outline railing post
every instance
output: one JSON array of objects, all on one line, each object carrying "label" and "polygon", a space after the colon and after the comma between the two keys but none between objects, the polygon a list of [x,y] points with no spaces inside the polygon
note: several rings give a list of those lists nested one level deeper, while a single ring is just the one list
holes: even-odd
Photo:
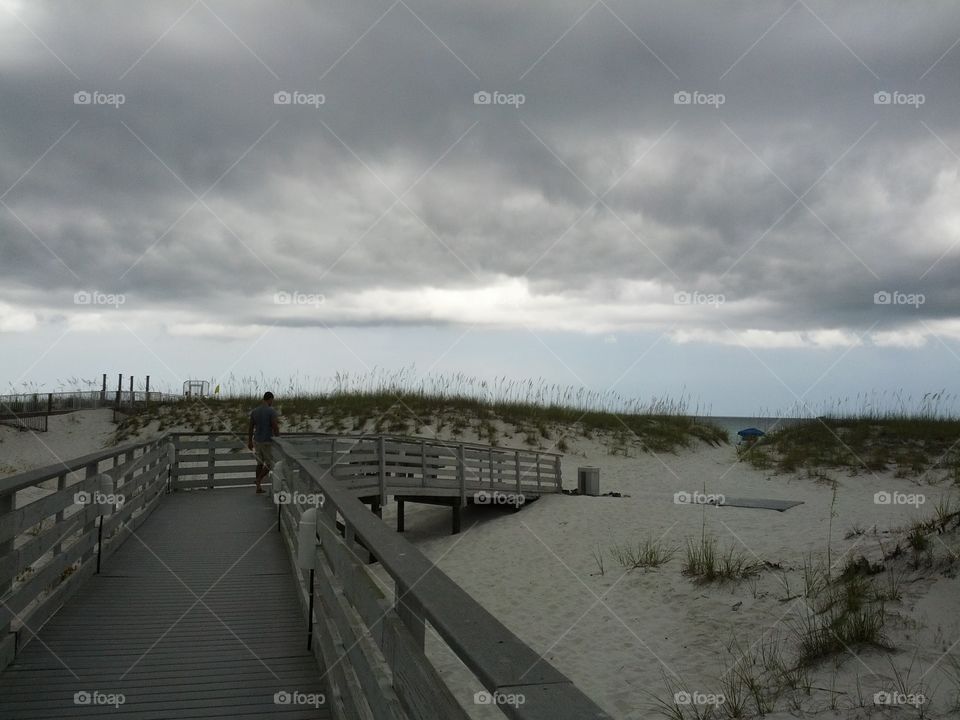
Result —
[{"label": "railing post", "polygon": [[421,440],[420,443],[421,465],[421,473],[422,477],[421,482],[421,487],[426,487],[427,481],[427,474],[426,451],[425,453],[426,446],[425,441]]},{"label": "railing post", "polygon": [[214,489],[215,451],[217,450],[213,444],[214,440],[214,436],[208,436],[208,443],[209,443],[207,460],[208,466],[208,473],[207,477],[210,489]]},{"label": "railing post", "polygon": [[180,460],[179,435],[171,435],[170,440],[172,448],[172,455],[170,471],[170,490],[174,491],[178,490],[179,478],[179,464]]},{"label": "railing post", "polygon": [[520,484],[521,470],[520,451],[518,449],[515,453],[515,481],[519,487]]},{"label": "railing post", "polygon": [[[117,487],[124,486],[132,481],[132,477],[127,477],[130,465],[135,460],[135,450],[131,450],[124,454],[124,465],[128,467],[125,471],[122,467],[115,479],[115,483]],[[145,474],[146,468],[141,471],[141,474]]]},{"label": "railing post", "polygon": [[[67,485],[67,473],[61,473],[57,479],[57,487],[58,491],[62,491],[66,489]],[[59,525],[63,522],[65,510],[61,510],[56,515],[56,524]],[[54,556],[58,555],[61,551],[63,543],[59,542],[53,547],[52,552]],[[2,554],[2,550],[0,550],[0,554]]]},{"label": "railing post", "polygon": [[561,476],[562,472],[562,468],[561,457],[558,455],[555,459],[555,479],[556,489],[558,492],[562,490],[562,480]]},{"label": "railing post", "polygon": [[493,451],[492,446],[488,452],[488,461],[490,480],[490,486],[492,490],[494,486],[494,478],[493,455]]},{"label": "railing post", "polygon": [[[87,465],[85,469],[85,480],[89,480],[98,474],[99,462],[94,462]],[[94,518],[86,522],[83,528],[83,534],[85,535],[96,528],[96,515]],[[92,547],[82,554],[81,564],[92,557],[95,549]],[[95,491],[99,491],[99,486],[91,489]],[[83,506],[80,512],[86,512],[86,508]],[[85,488],[89,493],[91,488]]]},{"label": "railing post", "polygon": [[[540,453],[536,453],[536,476],[538,493],[541,487],[541,474]],[[519,477],[518,479],[518,493],[519,491]]]},{"label": "railing post", "polygon": [[[16,638],[11,633],[12,618],[0,626],[0,669],[5,668],[13,660],[16,648]],[[8,493],[0,496],[0,517],[13,512],[15,493]],[[8,540],[0,543],[0,558],[13,552],[15,536]],[[14,577],[0,586],[0,597],[6,596],[13,587]]]},{"label": "railing post", "polygon": [[464,446],[462,443],[458,445],[457,452],[457,472],[459,484],[460,496],[460,507],[464,507],[466,504],[466,487],[464,450]]},{"label": "railing post", "polygon": [[425,620],[422,606],[417,600],[400,581],[395,581],[395,609],[398,615],[411,634],[418,648],[422,651],[425,646]]},{"label": "railing post", "polygon": [[378,440],[379,477],[380,506],[386,504],[387,500],[386,477],[385,442],[384,436],[381,434]]}]

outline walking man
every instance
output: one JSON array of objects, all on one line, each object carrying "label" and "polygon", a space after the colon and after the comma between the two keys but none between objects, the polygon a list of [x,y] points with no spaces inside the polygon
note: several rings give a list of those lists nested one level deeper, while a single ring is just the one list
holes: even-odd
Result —
[{"label": "walking man", "polygon": [[260,494],[264,492],[261,486],[263,478],[267,476],[273,465],[273,449],[272,438],[280,434],[278,424],[278,414],[272,406],[274,397],[273,392],[266,392],[260,405],[253,409],[250,415],[250,421],[248,431],[248,448],[253,450],[257,461],[256,476],[256,493]]}]

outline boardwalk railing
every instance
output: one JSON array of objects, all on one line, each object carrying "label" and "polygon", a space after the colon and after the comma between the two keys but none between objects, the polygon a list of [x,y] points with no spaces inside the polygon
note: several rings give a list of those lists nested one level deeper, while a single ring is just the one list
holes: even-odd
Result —
[{"label": "boardwalk railing", "polygon": [[163,438],[109,449],[0,480],[0,656],[0,669],[4,668],[50,616],[96,571],[99,560],[108,557],[154,508],[167,487],[172,457],[167,439]]},{"label": "boardwalk railing", "polygon": [[[346,720],[467,719],[464,708],[475,701],[474,693],[485,692],[508,717],[524,720],[608,720],[608,716],[565,677],[430,562],[420,551],[369,511],[361,499],[373,495],[448,493],[456,500],[475,488],[530,493],[560,490],[559,458],[550,454],[387,436],[291,436],[276,439],[274,481],[280,528],[294,570],[304,621],[312,621],[311,644],[329,686],[328,701],[334,716]],[[252,484],[253,463],[240,438],[229,434],[170,433],[158,439],[107,450],[53,466],[0,480],[0,669],[4,668],[40,627],[151,512],[167,491]],[[427,624],[477,678],[469,697],[456,696],[425,654]],[[299,522],[310,507],[318,508],[316,528],[303,551],[312,571],[300,570]],[[394,585],[385,589],[367,567],[371,558],[379,561]]]},{"label": "boardwalk railing", "polygon": [[[392,531],[363,505],[351,477],[322,447],[329,439],[284,438],[277,440],[279,461],[274,473],[285,502],[280,504],[281,530],[294,558],[301,554],[298,525],[305,511],[317,507],[316,547],[304,550],[313,558],[311,573],[298,573],[301,600],[307,613],[313,611],[313,648],[322,666],[328,668],[329,695],[337,699],[336,716],[344,718],[468,718],[462,706],[476,701],[473,692],[468,699],[455,696],[424,653],[427,623],[477,678],[476,692],[484,699],[494,698],[498,708],[510,717],[525,720],[591,719],[609,717],[570,681],[495,618],[400,535]],[[362,443],[377,442],[386,452],[372,453],[378,459],[385,458],[374,477],[388,493],[409,491],[409,482],[430,482],[435,469],[418,467],[414,460],[434,459],[433,450],[406,455],[391,447],[390,438],[362,438]],[[494,458],[492,474],[488,449],[477,446],[471,469],[481,484],[497,483],[498,471],[508,474],[504,461]],[[505,487],[536,487],[535,467],[521,459],[519,475],[507,477]],[[393,580],[393,588],[382,588],[367,568],[370,556],[380,563]],[[502,449],[500,454],[513,456],[512,471],[517,471],[517,451]],[[453,486],[461,485],[467,470],[462,466]],[[457,445],[455,455],[465,458],[471,454]],[[312,575],[316,606],[309,602]],[[360,463],[365,479],[371,467]],[[364,485],[363,493],[379,486]],[[544,491],[544,476],[541,472],[540,487]]]},{"label": "boardwalk railing", "polygon": [[[562,486],[560,454],[534,450],[500,448],[477,444],[388,435],[334,435],[317,433],[284,435],[284,446],[299,457],[313,461],[338,480],[340,486],[359,496],[377,496],[384,505],[389,495],[436,495],[457,496],[465,506],[468,496],[481,490],[534,495],[559,492]],[[171,435],[176,452],[173,488],[218,487],[248,483],[255,466],[253,455],[244,445],[243,439],[234,433],[175,433]]]}]

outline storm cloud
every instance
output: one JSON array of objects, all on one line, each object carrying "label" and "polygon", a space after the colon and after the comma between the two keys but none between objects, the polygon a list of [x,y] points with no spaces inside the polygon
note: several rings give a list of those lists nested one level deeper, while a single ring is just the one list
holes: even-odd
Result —
[{"label": "storm cloud", "polygon": [[345,3],[139,2],[53,3],[1,0],[0,10],[0,332],[16,332],[89,314],[100,296],[123,295],[123,308],[101,322],[160,322],[170,333],[202,335],[255,326],[309,327],[476,324],[596,333],[671,329],[674,342],[740,342],[776,346],[922,343],[930,332],[960,338],[960,248],[958,93],[960,6],[944,2],[916,8],[895,2],[647,3],[616,2],[456,3],[415,0]]}]

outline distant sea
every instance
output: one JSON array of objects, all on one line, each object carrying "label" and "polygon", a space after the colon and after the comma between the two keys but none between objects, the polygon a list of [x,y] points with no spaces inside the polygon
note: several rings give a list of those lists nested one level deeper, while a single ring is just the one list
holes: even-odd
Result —
[{"label": "distant sea", "polygon": [[739,430],[754,427],[766,432],[810,421],[810,418],[745,417],[713,416],[707,416],[700,418],[714,424],[726,430],[731,440],[734,441],[738,438],[736,434]]}]

